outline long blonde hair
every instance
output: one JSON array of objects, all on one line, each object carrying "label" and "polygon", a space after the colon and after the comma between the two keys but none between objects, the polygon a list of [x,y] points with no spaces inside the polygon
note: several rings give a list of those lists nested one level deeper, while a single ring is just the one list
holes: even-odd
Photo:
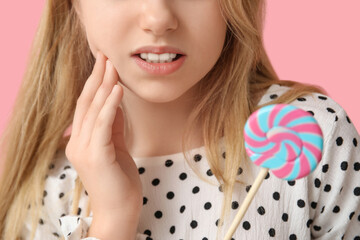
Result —
[{"label": "long blonde hair", "polygon": [[[71,0],[47,0],[45,8],[33,44],[23,81],[16,100],[10,120],[1,140],[1,144],[5,162],[0,188],[0,239],[18,239],[27,213],[26,209],[31,206],[33,225],[33,238],[37,223],[37,218],[43,196],[44,184],[48,168],[58,150],[65,147],[68,139],[63,137],[64,132],[72,121],[77,99],[81,92],[85,82],[90,74],[95,61],[92,55],[84,32]],[[230,207],[233,188],[236,181],[236,174],[242,160],[247,158],[244,149],[242,130],[249,115],[258,108],[257,104],[260,96],[269,86],[275,83],[293,88],[271,103],[288,103],[300,96],[313,92],[324,92],[321,88],[289,81],[280,81],[273,68],[264,49],[262,32],[265,6],[264,0],[220,0],[220,6],[228,27],[223,52],[212,70],[200,81],[200,91],[198,103],[189,119],[202,122],[205,144],[209,165],[214,175],[223,186],[224,198],[220,224],[226,216]],[[223,136],[225,141],[226,153],[225,168],[221,167],[220,155],[218,147],[219,141]],[[183,139],[184,152],[187,148],[186,139],[193,126],[189,126]],[[75,192],[79,192],[82,184],[79,180]],[[73,207],[79,202],[75,198]]]}]

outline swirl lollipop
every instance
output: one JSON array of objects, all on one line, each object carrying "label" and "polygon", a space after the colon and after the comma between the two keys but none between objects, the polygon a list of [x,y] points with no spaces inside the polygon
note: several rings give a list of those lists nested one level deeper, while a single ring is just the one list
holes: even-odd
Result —
[{"label": "swirl lollipop", "polygon": [[267,174],[270,168],[273,174],[279,178],[287,180],[295,180],[306,176],[312,172],[320,161],[322,156],[323,142],[323,138],[321,129],[311,114],[301,109],[291,105],[281,104],[267,105],[253,113],[246,122],[244,131],[245,145],[246,150],[252,162],[259,166],[263,167],[256,179],[238,212],[228,232],[225,237],[225,240],[229,240],[235,231],[263,180]]}]

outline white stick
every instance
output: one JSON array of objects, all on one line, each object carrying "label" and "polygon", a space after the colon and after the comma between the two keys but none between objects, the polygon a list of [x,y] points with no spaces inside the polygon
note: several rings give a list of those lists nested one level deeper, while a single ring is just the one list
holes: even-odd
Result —
[{"label": "white stick", "polygon": [[269,169],[265,168],[262,168],[257,177],[255,181],[251,187],[250,190],[241,206],[226,235],[225,236],[224,240],[231,240],[231,238],[240,223],[248,208],[251,203],[251,202],[259,188],[262,182],[268,173]]}]

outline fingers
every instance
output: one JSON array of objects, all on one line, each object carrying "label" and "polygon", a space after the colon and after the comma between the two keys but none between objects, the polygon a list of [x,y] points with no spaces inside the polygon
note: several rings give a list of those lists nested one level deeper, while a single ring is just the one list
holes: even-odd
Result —
[{"label": "fingers", "polygon": [[[122,99],[123,91],[119,85],[115,85],[112,90],[100,112],[99,113],[95,123],[94,129],[92,133],[91,140],[91,145],[99,147],[112,146],[112,137],[113,131],[112,131],[115,118],[118,113],[120,109],[118,109]],[[120,123],[115,123],[118,124]]]},{"label": "fingers", "polygon": [[82,92],[77,101],[76,109],[73,122],[71,136],[78,136],[80,132],[83,120],[87,112],[90,105],[93,100],[97,90],[102,83],[103,77],[105,70],[105,63],[106,57],[100,52],[98,52],[95,65],[91,75],[87,80],[82,91]]},{"label": "fingers", "polygon": [[98,117],[100,111],[104,105],[106,100],[109,96],[113,87],[117,84],[117,73],[112,65],[110,61],[106,61],[106,67],[104,79],[102,83],[98,89],[92,102],[90,105],[88,110],[83,120],[81,131],[81,137],[84,142],[89,142],[95,125],[96,120]]}]

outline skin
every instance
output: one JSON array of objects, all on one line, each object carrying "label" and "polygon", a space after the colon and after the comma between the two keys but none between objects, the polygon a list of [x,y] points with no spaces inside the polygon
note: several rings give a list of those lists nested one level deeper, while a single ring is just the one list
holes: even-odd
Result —
[{"label": "skin", "polygon": [[[123,103],[127,113],[127,119],[131,124],[131,129],[126,130],[126,139],[129,152],[135,157],[144,157],[164,155],[180,152],[182,148],[180,142],[186,121],[193,106],[192,98],[196,93],[197,84],[212,68],[221,54],[226,34],[226,23],[222,16],[216,0],[174,0],[170,1],[160,0],[108,0],[104,1],[96,0],[79,0],[78,14],[84,26],[88,41],[94,56],[99,49],[113,64],[120,77],[120,81],[124,89],[124,98]],[[180,49],[186,54],[186,59],[182,67],[177,71],[169,75],[160,77],[149,74],[138,67],[130,56],[132,52],[141,47],[146,45],[158,46],[169,45]],[[191,146],[197,147],[202,145],[201,132],[196,132]]]},{"label": "skin", "polygon": [[[137,168],[132,157],[137,156],[150,156],[170,154],[181,151],[181,137],[189,114],[193,106],[192,99],[197,92],[197,84],[213,67],[220,55],[225,40],[226,24],[222,17],[216,0],[172,0],[79,0],[77,11],[84,27],[90,47],[97,60],[92,73],[86,83],[77,103],[71,136],[65,152],[77,171],[89,195],[93,214],[93,221],[88,235],[106,240],[115,239],[135,239],[142,205],[142,187]],[[159,46],[168,45],[179,48],[186,54],[186,59],[180,70],[165,76],[153,76],[140,69],[130,57],[131,53],[138,48],[147,45]],[[195,139],[192,145],[202,144],[201,133],[194,133]],[[121,103],[125,106],[127,123],[124,119],[122,109],[118,107]],[[131,122],[131,131],[123,127]],[[108,58],[109,64],[105,63]]]}]

